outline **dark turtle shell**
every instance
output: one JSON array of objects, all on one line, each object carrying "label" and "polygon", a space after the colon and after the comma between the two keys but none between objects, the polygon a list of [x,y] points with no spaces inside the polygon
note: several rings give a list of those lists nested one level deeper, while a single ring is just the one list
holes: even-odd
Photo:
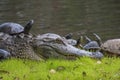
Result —
[{"label": "dark turtle shell", "polygon": [[24,27],[21,25],[16,23],[10,22],[6,22],[8,23],[4,23],[0,25],[0,32],[3,32],[9,34],[14,34],[19,33],[24,31]]},{"label": "dark turtle shell", "polygon": [[97,41],[92,41],[89,37],[85,36],[85,38],[87,41],[87,43],[83,48],[87,50],[92,50],[97,51],[95,50],[100,50],[100,43],[98,43],[102,40],[101,39],[98,35],[94,33],[93,35],[96,37]]},{"label": "dark turtle shell", "polygon": [[99,50],[100,48],[99,44],[95,41],[90,41],[90,42],[86,44],[83,48],[87,50]]},{"label": "dark turtle shell", "polygon": [[22,33],[28,34],[34,22],[35,21],[31,20],[25,25],[27,26],[24,27],[21,25],[17,23],[10,22],[4,23],[0,25],[0,32],[6,33],[12,35],[14,35]]}]

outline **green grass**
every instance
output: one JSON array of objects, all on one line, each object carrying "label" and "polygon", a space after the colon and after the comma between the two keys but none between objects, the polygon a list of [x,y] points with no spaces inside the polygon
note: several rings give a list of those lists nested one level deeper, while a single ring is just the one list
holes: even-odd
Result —
[{"label": "green grass", "polygon": [[100,61],[98,60],[85,57],[83,57],[81,58],[76,60],[70,61],[71,60],[66,60],[48,59],[50,60],[40,62],[36,61],[27,60],[15,59],[5,60],[0,62],[0,80],[120,80],[120,58],[114,58],[116,57],[110,58],[105,58]]}]

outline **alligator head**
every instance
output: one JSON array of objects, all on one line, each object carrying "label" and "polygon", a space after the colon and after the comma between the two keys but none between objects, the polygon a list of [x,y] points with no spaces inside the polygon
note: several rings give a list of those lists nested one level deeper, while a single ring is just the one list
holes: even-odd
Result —
[{"label": "alligator head", "polygon": [[68,40],[63,37],[60,36],[56,34],[51,33],[47,33],[45,34],[39,35],[35,38],[34,39],[33,41],[34,49],[36,52],[37,53],[41,55],[46,58],[53,57],[59,58],[60,57],[67,58],[69,59],[81,56],[86,56],[95,58],[99,58],[103,57],[102,53],[98,52],[91,52],[83,50],[80,49],[73,46],[69,44]]}]

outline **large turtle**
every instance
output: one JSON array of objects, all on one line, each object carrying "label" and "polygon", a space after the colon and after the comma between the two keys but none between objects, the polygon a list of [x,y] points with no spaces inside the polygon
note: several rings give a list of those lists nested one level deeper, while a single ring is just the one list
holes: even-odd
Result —
[{"label": "large turtle", "polygon": [[113,55],[120,56],[120,39],[111,39],[109,40],[108,40],[101,44],[101,50],[105,52],[106,54]]},{"label": "large turtle", "polygon": [[11,35],[15,35],[23,33],[25,34],[29,34],[29,32],[34,22],[35,21],[31,20],[25,25],[27,26],[24,27],[21,25],[17,23],[9,22],[4,23],[0,25],[0,32],[3,32]]}]

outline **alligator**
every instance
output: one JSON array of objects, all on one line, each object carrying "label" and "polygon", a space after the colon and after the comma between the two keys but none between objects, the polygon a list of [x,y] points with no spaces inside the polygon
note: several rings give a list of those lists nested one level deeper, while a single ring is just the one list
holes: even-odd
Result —
[{"label": "alligator", "polygon": [[77,48],[74,46],[69,44],[67,39],[65,37],[61,37],[60,35],[52,33],[48,33],[40,35],[40,34],[36,36],[31,36],[24,34],[19,34],[24,37],[12,36],[8,34],[2,33],[0,33],[0,49],[3,49],[9,52],[10,52],[11,56],[14,57],[26,59],[39,60],[41,60],[51,58],[58,58],[71,59],[75,59],[77,57],[82,56],[86,56],[94,58],[101,58],[103,57],[102,53],[98,52],[99,51],[95,52],[92,52],[84,50]]}]

